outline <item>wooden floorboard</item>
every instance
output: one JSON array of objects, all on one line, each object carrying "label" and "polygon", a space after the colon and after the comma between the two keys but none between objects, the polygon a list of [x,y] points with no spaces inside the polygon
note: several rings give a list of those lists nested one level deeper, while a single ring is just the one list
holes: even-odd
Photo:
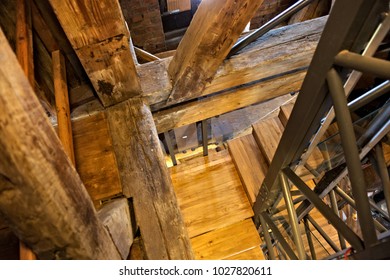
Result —
[{"label": "wooden floorboard", "polygon": [[241,257],[239,255],[252,249],[260,247],[260,238],[254,225],[251,219],[248,219],[229,226],[191,239],[191,241],[196,259],[201,260],[212,260],[234,258],[234,256]]},{"label": "wooden floorboard", "polygon": [[234,255],[224,259],[226,260],[263,260],[264,258],[264,256],[259,246],[256,247],[251,249],[235,255]]}]

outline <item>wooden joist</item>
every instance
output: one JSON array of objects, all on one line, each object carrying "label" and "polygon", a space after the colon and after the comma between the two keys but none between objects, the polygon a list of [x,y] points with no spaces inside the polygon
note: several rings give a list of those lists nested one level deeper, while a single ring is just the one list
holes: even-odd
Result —
[{"label": "wooden joist", "polygon": [[256,1],[244,0],[240,1],[230,0],[203,0],[200,5],[177,50],[169,66],[168,70],[170,77],[173,81],[173,88],[168,100],[168,104],[176,103],[200,96],[207,82],[211,80],[215,74],[219,66],[226,57],[231,48],[255,13],[258,7],[262,4],[262,0]]},{"label": "wooden joist", "polygon": [[0,30],[0,48],[2,52],[0,56],[0,204],[0,212],[6,219],[12,231],[36,253],[40,259],[120,259],[120,256],[107,231],[97,218],[93,205],[80,179],[65,153],[62,146],[38,101],[35,95],[3,33]]},{"label": "wooden joist", "polygon": [[124,194],[127,197],[133,197],[134,208],[136,219],[139,225],[148,259],[194,259],[190,243],[179,208],[166,165],[150,109],[138,98],[133,98],[107,109],[107,117],[112,138]]},{"label": "wooden joist", "polygon": [[289,21],[289,24],[291,24],[308,20],[321,16],[326,15],[329,11],[331,5],[330,0],[315,0],[302,9],[292,16]]},{"label": "wooden joist", "polygon": [[130,51],[130,36],[123,17],[118,0],[87,1],[77,0],[49,0],[68,38],[80,60],[92,83],[100,99],[104,106],[109,106],[125,100],[131,97],[139,95],[141,90],[133,58]]}]

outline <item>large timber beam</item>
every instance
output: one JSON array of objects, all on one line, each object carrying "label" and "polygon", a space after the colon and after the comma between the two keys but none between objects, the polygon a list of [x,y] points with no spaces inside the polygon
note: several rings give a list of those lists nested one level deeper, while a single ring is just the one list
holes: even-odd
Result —
[{"label": "large timber beam", "polygon": [[190,243],[173,188],[169,173],[165,163],[159,140],[150,109],[140,98],[133,98],[111,107],[106,111],[123,188],[123,192],[126,197],[133,197],[134,209],[137,221],[139,225],[148,259],[194,259]]},{"label": "large timber beam", "polygon": [[117,0],[86,1],[78,0],[49,0],[49,1],[67,36],[82,64],[94,87],[102,103],[105,107],[110,106],[123,101],[129,98],[139,95],[141,90],[133,58],[130,51],[130,35],[123,17],[120,6]]},{"label": "large timber beam", "polygon": [[238,38],[263,1],[259,0],[255,1],[247,0],[238,1],[234,0],[203,0],[199,7],[176,52],[169,66],[168,72],[173,82],[173,88],[168,100],[168,104],[178,103],[186,99],[191,99],[199,96],[202,92],[205,86],[214,76],[219,66],[223,61]]},{"label": "large timber beam", "polygon": [[98,219],[92,203],[77,173],[66,155],[58,138],[35,95],[2,31],[0,30],[0,159],[0,214],[4,216],[9,226],[20,239],[33,249],[40,259],[120,259],[120,256],[108,233]]}]

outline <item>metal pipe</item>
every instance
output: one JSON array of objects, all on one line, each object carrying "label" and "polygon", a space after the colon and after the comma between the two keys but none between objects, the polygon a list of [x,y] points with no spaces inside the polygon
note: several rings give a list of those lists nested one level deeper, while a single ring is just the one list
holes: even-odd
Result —
[{"label": "metal pipe", "polygon": [[383,149],[381,143],[379,143],[376,147],[375,149],[376,157],[379,169],[379,174],[381,178],[382,182],[383,190],[387,207],[387,213],[390,213],[390,186],[389,175],[387,167],[384,156]]},{"label": "metal pipe", "polygon": [[290,168],[286,168],[282,170],[286,175],[292,182],[310,201],[321,213],[325,218],[329,220],[331,224],[335,227],[354,248],[358,250],[363,250],[363,245],[361,240],[337,215],[319,198],[317,194],[312,191]]},{"label": "metal pipe", "polygon": [[327,75],[327,80],[330,93],[333,101],[335,113],[337,118],[341,140],[348,171],[351,182],[352,191],[356,200],[357,211],[364,241],[367,246],[372,246],[378,242],[368,200],[364,175],[363,171],[362,171],[358,148],[356,142],[351,116],[347,106],[347,102],[342,82],[336,70],[332,68]]},{"label": "metal pipe", "polygon": [[338,247],[326,233],[312,217],[309,214],[306,216],[308,220],[308,222],[309,220],[314,227],[320,234],[325,240],[332,248],[335,252],[341,251],[340,250]]},{"label": "metal pipe", "polygon": [[282,257],[285,261],[286,260],[288,259],[286,253],[282,247],[278,242],[275,242],[275,246],[277,249],[279,259],[282,260]]},{"label": "metal pipe", "polygon": [[387,80],[374,88],[368,91],[364,94],[349,103],[348,104],[349,110],[352,112],[366,105],[377,98],[390,91],[390,80]]},{"label": "metal pipe", "polygon": [[291,227],[292,232],[294,240],[297,250],[299,259],[303,260],[306,259],[306,255],[303,242],[301,233],[299,227],[297,216],[292,199],[290,192],[290,188],[287,180],[284,174],[281,172],[279,176],[280,181],[287,210]]},{"label": "metal pipe", "polygon": [[260,219],[264,236],[265,241],[268,252],[268,255],[271,260],[275,260],[276,258],[276,256],[273,247],[272,241],[270,235],[268,231],[268,227],[263,217],[260,214]]},{"label": "metal pipe", "polygon": [[[356,210],[356,204],[354,200],[345,192],[339,187],[337,187],[334,189],[337,194],[345,200],[349,205]],[[387,228],[385,227],[380,223],[376,220],[374,218],[374,224],[378,231],[381,232],[387,231]]]},{"label": "metal pipe", "polygon": [[376,210],[380,213],[386,218],[389,220],[390,220],[390,218],[388,214],[377,205],[376,204],[372,199],[369,199],[370,206]]},{"label": "metal pipe", "polygon": [[307,220],[307,219],[306,215],[303,220],[305,228],[305,232],[307,237],[308,243],[310,250],[312,260],[316,260],[317,259],[315,250],[312,238],[311,233],[310,227]]},{"label": "metal pipe", "polygon": [[335,60],[334,61],[337,65],[362,72],[372,74],[378,77],[386,79],[390,79],[390,62],[388,61],[376,58],[364,56],[344,50],[335,56]]},{"label": "metal pipe", "polygon": [[269,226],[272,231],[274,236],[278,241],[283,248],[286,253],[290,259],[294,260],[298,260],[298,258],[285,239],[277,227],[270,218],[265,212],[264,212],[259,215],[264,218],[264,220],[268,226]]},{"label": "metal pipe", "polygon": [[[337,201],[337,199],[334,190],[331,190],[329,194],[330,201],[331,205],[331,207],[337,216],[340,217]],[[338,236],[340,244],[341,249],[345,249],[346,248],[346,244],[344,239],[342,235],[338,231]]]},{"label": "metal pipe", "polygon": [[266,33],[284,21],[303,8],[314,0],[300,0],[279,14],[247,36],[237,41],[233,46],[227,57],[228,58],[235,54]]},{"label": "metal pipe", "polygon": [[202,136],[203,150],[203,156],[207,156],[208,154],[208,141],[207,124],[207,120],[202,120],[201,123]]},{"label": "metal pipe", "polygon": [[170,156],[173,164],[175,167],[177,164],[177,163],[174,151],[171,140],[169,134],[168,130],[167,132],[164,132],[164,139],[166,143],[168,150]]}]

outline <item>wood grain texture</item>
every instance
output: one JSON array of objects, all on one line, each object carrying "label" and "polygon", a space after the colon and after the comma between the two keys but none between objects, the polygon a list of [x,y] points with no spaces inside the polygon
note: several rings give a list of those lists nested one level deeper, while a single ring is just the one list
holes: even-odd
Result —
[{"label": "wood grain texture", "polygon": [[72,123],[74,141],[75,155],[77,170],[92,200],[96,203],[100,200],[114,196],[122,193],[122,188],[119,176],[119,173],[115,156],[111,137],[108,126],[107,119],[104,113],[99,113],[83,119],[77,120]]},{"label": "wood grain texture", "polygon": [[0,125],[0,213],[5,216],[12,231],[36,253],[40,259],[121,259],[110,237],[104,227],[98,220],[92,203],[80,179],[65,153],[62,146],[35,95],[3,33],[0,30],[0,47],[3,51],[0,60]]},{"label": "wood grain texture", "polygon": [[193,101],[185,104],[176,106],[169,109],[159,111],[153,114],[154,120],[159,133],[178,127],[206,119],[254,104],[299,90],[306,72],[298,72],[247,87],[240,88],[197,101]]},{"label": "wood grain texture", "polygon": [[314,1],[292,16],[288,22],[288,24],[291,24],[308,20],[321,16],[325,15],[329,12],[330,8],[331,5],[330,0],[316,0]]},{"label": "wood grain texture", "polygon": [[253,205],[261,185],[264,179],[265,175],[268,170],[268,164],[265,159],[260,150],[253,136],[250,134],[245,136],[228,141],[229,151],[244,187],[249,200],[251,203]]},{"label": "wood grain texture", "polygon": [[227,150],[217,153],[220,154],[211,161],[202,162],[197,160],[194,164],[190,161],[183,163],[181,168],[170,168],[171,176],[175,191],[188,233],[191,238],[219,228],[221,228],[245,219],[252,217],[253,213],[247,198],[241,184],[240,180]]},{"label": "wood grain texture", "polygon": [[281,106],[280,105],[280,109],[278,117],[281,122],[284,128],[286,126],[289,118],[291,114],[292,110],[294,106],[294,103],[292,102],[290,102],[288,103]]},{"label": "wood grain texture", "polygon": [[69,157],[72,163],[75,164],[75,160],[73,142],[70,114],[69,95],[67,85],[66,68],[65,59],[59,50],[52,52],[53,72],[53,76],[55,93],[56,109],[57,113],[58,131],[58,135],[60,139],[66,153]]},{"label": "wood grain texture", "polygon": [[144,241],[145,249],[149,259],[193,259],[190,242],[180,212],[161,148],[150,110],[140,99],[131,99],[123,103],[111,107],[106,111],[111,135],[113,139],[114,149],[118,164],[124,194],[128,197],[133,197],[135,215]]},{"label": "wood grain texture", "polygon": [[230,0],[203,0],[199,6],[169,66],[168,72],[174,83],[172,91],[168,99],[168,104],[180,102],[186,99],[191,99],[195,97],[200,96],[207,82],[211,80],[215,74],[218,68],[256,11],[263,1],[254,1],[244,0],[240,1]]},{"label": "wood grain texture", "polygon": [[130,248],[132,244],[134,239],[130,212],[128,202],[126,198],[122,198],[113,200],[104,205],[97,213],[99,219],[107,229],[112,239],[121,255],[122,259],[127,259],[130,251]]},{"label": "wood grain texture", "polygon": [[260,246],[261,241],[258,233],[251,219],[245,220],[224,228],[219,229],[191,239],[191,241],[195,254],[196,259],[201,260],[219,260],[231,258],[239,254]]},{"label": "wood grain texture", "polygon": [[264,258],[264,256],[260,247],[259,246],[255,246],[257,247],[248,250],[231,256],[224,259],[225,260],[263,260]]},{"label": "wood grain texture", "polygon": [[269,164],[271,163],[284,130],[284,128],[281,122],[278,117],[271,118],[262,120],[257,123],[253,125],[253,133],[254,137],[266,160]]}]

